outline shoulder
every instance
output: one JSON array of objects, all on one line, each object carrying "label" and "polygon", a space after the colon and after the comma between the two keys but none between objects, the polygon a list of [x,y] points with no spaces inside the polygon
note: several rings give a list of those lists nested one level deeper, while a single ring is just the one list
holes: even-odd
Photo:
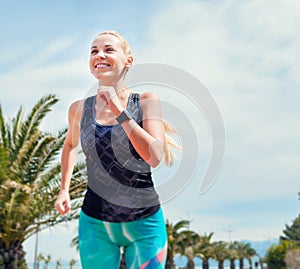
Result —
[{"label": "shoulder", "polygon": [[152,92],[143,92],[145,93],[141,93],[140,97],[142,110],[144,114],[142,114],[147,116],[145,117],[149,117],[149,115],[159,114],[161,110],[161,103],[159,97],[156,93]]},{"label": "shoulder", "polygon": [[140,99],[143,100],[147,100],[152,99],[159,100],[159,97],[156,93],[152,92],[145,92],[140,94]]},{"label": "shoulder", "polygon": [[83,109],[84,103],[85,100],[78,100],[74,102],[73,102],[69,107],[68,113],[71,118],[76,118],[81,117]]}]

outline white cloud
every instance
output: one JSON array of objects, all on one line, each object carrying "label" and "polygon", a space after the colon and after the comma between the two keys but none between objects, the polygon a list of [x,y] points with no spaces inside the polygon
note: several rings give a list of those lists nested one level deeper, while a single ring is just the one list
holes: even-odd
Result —
[{"label": "white cloud", "polygon": [[[297,177],[299,173],[299,156],[298,152],[300,128],[299,122],[300,110],[297,104],[300,100],[299,87],[300,62],[297,51],[300,43],[299,31],[300,5],[299,1],[233,1],[184,1],[178,1],[164,9],[152,21],[147,45],[138,51],[137,62],[157,62],[173,65],[193,74],[200,80],[204,81],[215,97],[223,116],[226,128],[226,156],[221,174],[212,190],[203,201],[190,193],[197,190],[190,188],[177,197],[181,202],[172,201],[167,205],[169,215],[172,205],[177,208],[173,210],[184,215],[185,210],[197,207],[214,205],[218,203],[229,204],[233,202],[261,200],[286,196],[297,196],[299,185]],[[240,234],[238,238],[253,236],[259,232],[259,228],[251,230],[245,228],[244,234]],[[198,118],[193,114],[192,120],[196,122]],[[204,217],[204,225],[209,225]],[[287,221],[292,216],[286,215]],[[278,231],[278,225],[273,232]],[[260,234],[268,228],[263,228]],[[179,98],[178,102],[185,101]],[[196,177],[200,178],[199,172]]]},{"label": "white cloud", "polygon": [[[170,6],[153,19],[150,41],[138,57],[145,61],[158,61],[175,65],[193,73],[214,87],[218,86],[219,90],[228,89],[237,91],[242,86],[252,89],[256,87],[259,80],[260,84],[265,80],[268,85],[270,79],[276,81],[281,78],[274,77],[281,68],[286,67],[299,70],[299,61],[293,57],[300,40],[297,36],[299,16],[299,3],[295,1],[249,1],[245,2],[231,1],[212,1],[208,2],[196,1],[190,1],[183,3],[179,0],[176,5]],[[282,20],[277,20],[280,15]]]},{"label": "white cloud", "polygon": [[[274,144],[284,137],[295,137],[294,133],[299,133],[299,127],[291,131],[290,124],[299,118],[296,114],[291,114],[288,105],[284,100],[290,99],[289,91],[297,91],[288,88],[299,84],[299,80],[294,74],[300,71],[299,61],[290,55],[296,55],[296,46],[299,42],[295,26],[298,2],[294,1],[276,1],[271,3],[266,1],[239,2],[235,1],[217,2],[196,2],[191,1],[185,3],[184,8],[180,3],[165,10],[153,21],[151,34],[153,39],[142,53],[144,59],[169,63],[182,68],[196,75],[199,79],[204,80],[214,94],[219,105],[229,134],[233,131],[239,132],[239,143],[253,143],[257,146],[268,144]],[[278,14],[283,15],[279,26],[277,18]],[[290,122],[286,122],[286,118],[292,118]],[[297,97],[297,93],[293,93],[293,97]],[[287,128],[278,128],[285,125]]]},{"label": "white cloud", "polygon": [[51,63],[53,57],[57,57],[56,56],[70,48],[72,44],[76,41],[76,37],[72,37],[70,38],[62,38],[54,41],[48,44],[46,43],[43,47],[39,47],[34,51],[33,56],[24,63],[23,64],[19,62],[18,63],[16,67],[16,70],[20,70],[21,72],[26,68],[33,68],[38,66],[41,67],[46,66],[50,63]]},{"label": "white cloud", "polygon": [[76,59],[62,63],[56,63],[46,64],[39,66],[38,63],[41,59],[33,61],[38,66],[30,65],[31,68],[25,68],[26,64],[25,62],[22,67],[5,74],[0,75],[0,82],[2,95],[1,102],[4,115],[11,117],[15,116],[19,105],[22,105],[26,112],[29,112],[32,107],[42,96],[50,94],[56,94],[60,101],[53,107],[53,111],[46,117],[44,126],[47,131],[56,131],[66,126],[67,120],[67,113],[69,105],[74,101],[78,99],[84,98],[94,85],[96,81],[89,75],[88,65],[84,59]]}]

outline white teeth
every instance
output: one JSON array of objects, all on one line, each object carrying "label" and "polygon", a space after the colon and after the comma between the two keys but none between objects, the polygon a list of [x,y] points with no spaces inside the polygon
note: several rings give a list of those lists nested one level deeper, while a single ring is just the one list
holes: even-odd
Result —
[{"label": "white teeth", "polygon": [[97,64],[96,67],[99,68],[107,67],[110,65],[106,64],[102,63],[104,64]]}]

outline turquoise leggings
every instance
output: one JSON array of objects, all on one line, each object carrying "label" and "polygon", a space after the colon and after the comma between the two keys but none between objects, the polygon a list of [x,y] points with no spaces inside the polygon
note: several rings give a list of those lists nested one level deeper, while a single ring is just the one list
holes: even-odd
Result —
[{"label": "turquoise leggings", "polygon": [[120,247],[124,247],[125,253],[126,269],[161,269],[165,268],[166,257],[167,253],[167,239],[166,228],[162,211],[160,208],[154,215],[135,221],[127,222],[123,223],[109,222],[102,221],[88,216],[81,211],[79,221],[79,246],[81,263],[83,269],[118,269],[120,262]]}]

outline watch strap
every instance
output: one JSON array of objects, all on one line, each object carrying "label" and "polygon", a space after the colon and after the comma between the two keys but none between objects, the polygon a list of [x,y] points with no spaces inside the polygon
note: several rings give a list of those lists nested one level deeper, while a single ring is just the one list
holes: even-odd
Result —
[{"label": "watch strap", "polygon": [[132,114],[126,109],[125,109],[118,115],[120,116],[116,117],[116,121],[120,124],[124,122],[133,118]]}]

